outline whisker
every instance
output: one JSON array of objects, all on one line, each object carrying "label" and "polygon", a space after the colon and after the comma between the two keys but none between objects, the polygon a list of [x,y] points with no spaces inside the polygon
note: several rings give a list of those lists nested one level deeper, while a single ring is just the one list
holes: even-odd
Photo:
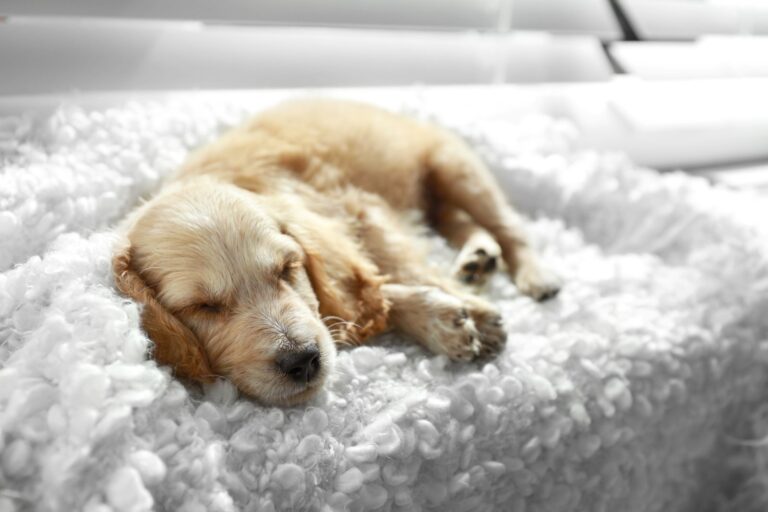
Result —
[{"label": "whisker", "polygon": [[326,322],[328,320],[337,320],[339,321],[328,326],[330,328],[339,324],[343,324],[355,327],[359,329],[362,327],[360,325],[354,322],[342,319],[342,318],[334,316],[328,316],[326,317],[322,317],[323,322]]},{"label": "whisker", "polygon": [[347,322],[336,322],[332,324],[326,326],[329,330],[332,329],[336,328],[338,326],[347,326],[351,325]]}]

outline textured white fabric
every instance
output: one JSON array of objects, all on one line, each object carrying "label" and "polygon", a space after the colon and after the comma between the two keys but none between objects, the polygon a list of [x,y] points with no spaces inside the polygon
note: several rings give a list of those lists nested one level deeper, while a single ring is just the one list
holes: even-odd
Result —
[{"label": "textured white fabric", "polygon": [[[733,444],[755,408],[764,402],[768,348],[768,243],[766,206],[747,194],[722,190],[681,174],[662,175],[636,168],[622,157],[579,150],[574,126],[545,118],[457,125],[489,163],[512,200],[531,220],[528,227],[537,247],[567,283],[558,299],[539,305],[518,294],[505,275],[493,278],[488,293],[501,308],[510,334],[506,350],[494,361],[483,366],[452,364],[390,334],[375,345],[340,352],[334,376],[322,396],[307,406],[283,410],[258,406],[221,381],[201,392],[186,389],[144,356],[149,342],[139,328],[138,307],[114,293],[110,271],[111,226],[195,147],[244,117],[247,109],[222,102],[172,102],[131,104],[104,110],[58,109],[53,115],[0,120],[0,326],[0,510],[174,511],[370,510],[641,511],[700,510],[727,495]],[[453,253],[434,239],[434,259],[447,262]],[[438,113],[450,125],[450,112]]]}]

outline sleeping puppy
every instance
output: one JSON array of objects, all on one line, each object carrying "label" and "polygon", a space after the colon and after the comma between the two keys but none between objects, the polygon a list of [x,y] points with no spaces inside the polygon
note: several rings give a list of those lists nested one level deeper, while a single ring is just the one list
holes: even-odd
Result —
[{"label": "sleeping puppy", "polygon": [[[160,364],[171,365],[177,376],[202,383],[223,375],[242,391],[269,405],[292,405],[306,401],[319,392],[334,363],[335,345],[358,345],[384,330],[397,329],[433,352],[461,362],[497,354],[507,338],[495,306],[468,292],[460,282],[479,284],[503,262],[521,292],[541,301],[557,294],[558,281],[539,266],[523,234],[520,219],[505,200],[489,171],[459,138],[439,128],[357,103],[318,100],[289,102],[265,112],[194,154],[159,194],[138,208],[125,222],[113,262],[116,285],[125,294],[142,304],[142,326],[154,343],[154,357]],[[426,222],[460,250],[452,278],[429,266],[404,213],[419,209]]]}]

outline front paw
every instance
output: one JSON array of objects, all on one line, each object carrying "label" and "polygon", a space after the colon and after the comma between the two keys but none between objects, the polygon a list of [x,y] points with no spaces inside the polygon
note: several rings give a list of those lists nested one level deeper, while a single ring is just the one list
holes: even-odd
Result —
[{"label": "front paw", "polygon": [[501,315],[496,307],[481,298],[459,292],[448,292],[441,288],[429,286],[411,286],[395,284],[386,284],[382,288],[392,304],[390,311],[390,321],[399,329],[412,336],[433,353],[443,354],[456,361],[466,361],[493,356],[503,348],[507,335],[504,329]]},{"label": "front paw", "polygon": [[443,315],[444,325],[435,331],[439,336],[433,344],[434,351],[446,354],[451,359],[457,361],[471,361],[477,359],[483,359],[495,356],[503,349],[507,337],[502,318],[497,308],[481,299],[472,297],[457,300],[458,304],[453,310]]}]

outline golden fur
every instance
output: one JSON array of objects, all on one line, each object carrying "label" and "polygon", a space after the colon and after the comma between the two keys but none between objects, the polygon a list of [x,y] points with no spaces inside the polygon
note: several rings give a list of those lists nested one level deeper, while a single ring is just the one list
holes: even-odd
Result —
[{"label": "golden fur", "polygon": [[[290,102],[267,111],[194,154],[162,190],[127,219],[113,265],[118,289],[144,305],[142,324],[155,345],[154,356],[159,363],[171,365],[179,376],[205,382],[216,376],[228,377],[243,391],[267,403],[285,405],[303,402],[315,394],[333,365],[334,343],[358,344],[389,328],[402,331],[433,351],[461,361],[492,354],[501,348],[506,336],[496,309],[427,265],[402,214],[414,209],[461,251],[454,271],[464,282],[481,283],[502,259],[521,291],[541,300],[557,293],[557,280],[539,268],[525,241],[519,221],[481,161],[457,137],[436,127],[357,103],[315,100]],[[286,355],[300,354],[317,348],[317,376],[295,383],[275,363]]]}]

